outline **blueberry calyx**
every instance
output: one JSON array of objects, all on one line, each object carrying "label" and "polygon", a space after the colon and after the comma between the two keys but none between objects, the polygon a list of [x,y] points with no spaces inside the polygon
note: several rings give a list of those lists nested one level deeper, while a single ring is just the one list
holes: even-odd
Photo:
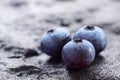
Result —
[{"label": "blueberry calyx", "polygon": [[52,29],[48,30],[48,33],[52,33],[56,30],[55,29]]},{"label": "blueberry calyx", "polygon": [[77,43],[82,43],[82,39],[75,39],[74,42]]},{"label": "blueberry calyx", "polygon": [[88,30],[94,30],[94,26],[92,25],[90,25],[85,28]]}]

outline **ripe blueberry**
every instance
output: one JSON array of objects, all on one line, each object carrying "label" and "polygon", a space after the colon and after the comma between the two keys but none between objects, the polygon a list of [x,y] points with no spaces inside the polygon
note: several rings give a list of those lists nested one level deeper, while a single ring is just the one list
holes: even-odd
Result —
[{"label": "ripe blueberry", "polygon": [[82,38],[91,42],[95,48],[96,54],[97,54],[104,50],[107,44],[107,39],[105,34],[102,29],[96,26],[95,26],[89,25],[91,26],[85,26],[77,31],[74,36],[73,39],[77,39]]},{"label": "ripe blueberry", "polygon": [[67,43],[63,48],[62,53],[62,57],[63,61],[67,64],[68,67],[73,68],[85,68],[89,66],[94,60],[95,56],[95,51],[94,47],[89,41],[81,39],[77,39],[79,40],[73,40]]},{"label": "ripe blueberry", "polygon": [[64,28],[55,28],[57,29],[53,29],[46,31],[48,32],[44,34],[41,41],[40,46],[41,44],[41,50],[47,54],[55,58],[61,57],[61,52],[64,45],[71,40],[71,38],[70,34],[68,30]]}]

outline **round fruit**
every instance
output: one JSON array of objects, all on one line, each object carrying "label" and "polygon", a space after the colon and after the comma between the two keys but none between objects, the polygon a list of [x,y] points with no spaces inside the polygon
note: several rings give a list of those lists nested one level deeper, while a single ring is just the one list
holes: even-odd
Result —
[{"label": "round fruit", "polygon": [[56,58],[57,57],[61,57],[61,52],[64,45],[71,40],[70,34],[68,30],[65,29],[67,28],[54,28],[56,29],[51,29],[47,31],[48,32],[44,34],[41,41],[40,46],[41,44],[41,50],[47,54],[51,56]]},{"label": "round fruit", "polygon": [[73,40],[69,42],[63,47],[62,54],[62,58],[63,60],[67,65],[68,66],[71,68],[85,68],[89,66],[94,60],[95,56],[95,51],[94,47],[90,42],[86,40],[79,39],[77,40]]},{"label": "round fruit", "polygon": [[107,39],[105,34],[102,29],[96,26],[95,26],[89,25],[91,26],[85,26],[77,31],[74,36],[73,39],[77,39],[81,38],[87,40],[91,42],[95,48],[96,54],[98,54],[105,49],[105,48],[107,44]]}]

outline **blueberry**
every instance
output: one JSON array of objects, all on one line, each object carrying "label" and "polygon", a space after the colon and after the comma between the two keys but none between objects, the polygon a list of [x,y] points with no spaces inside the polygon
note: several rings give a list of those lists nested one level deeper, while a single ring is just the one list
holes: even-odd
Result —
[{"label": "blueberry", "polygon": [[57,29],[53,29],[46,31],[48,32],[44,34],[41,41],[40,46],[41,44],[41,50],[47,54],[55,58],[59,58],[58,57],[60,58],[61,56],[61,52],[64,45],[71,40],[71,37],[69,31],[65,28],[55,28]]},{"label": "blueberry", "polygon": [[88,25],[90,26],[85,26],[77,31],[74,36],[73,39],[77,39],[82,38],[89,41],[93,44],[95,48],[96,54],[98,54],[102,51],[104,50],[107,45],[107,39],[105,34],[102,29],[97,26],[96,26]]},{"label": "blueberry", "polygon": [[63,48],[62,53],[62,57],[63,61],[67,64],[68,67],[73,68],[85,68],[89,66],[94,60],[95,56],[95,51],[94,47],[89,41],[81,39],[76,40],[78,39],[74,40],[73,40],[67,43]]}]

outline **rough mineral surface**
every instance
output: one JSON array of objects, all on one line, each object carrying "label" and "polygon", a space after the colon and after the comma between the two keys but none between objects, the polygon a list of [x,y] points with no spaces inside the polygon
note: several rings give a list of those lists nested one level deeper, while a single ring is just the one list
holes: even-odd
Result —
[{"label": "rough mineral surface", "polygon": [[[120,80],[120,1],[118,0],[0,0],[0,80]],[[45,31],[46,31],[51,28],[60,26],[68,28],[72,34],[73,35],[75,31],[84,25],[89,25],[87,24],[92,24],[97,25],[104,29],[108,39],[108,45],[106,49],[98,56],[97,56],[95,60],[89,68],[77,70],[73,70],[66,67],[62,60],[57,60],[53,59],[41,52],[39,44],[41,37]]]}]

